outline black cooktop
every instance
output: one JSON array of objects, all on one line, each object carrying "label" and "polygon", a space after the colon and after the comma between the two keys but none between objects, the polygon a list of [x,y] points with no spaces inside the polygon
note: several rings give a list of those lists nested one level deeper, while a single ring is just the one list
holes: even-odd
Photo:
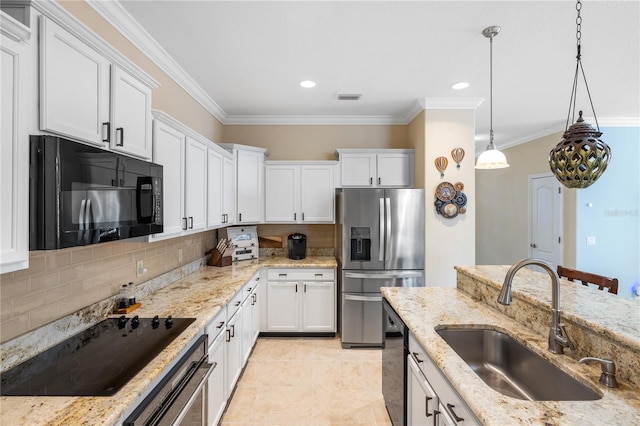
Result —
[{"label": "black cooktop", "polygon": [[1,374],[0,379],[0,396],[109,396],[114,394],[142,369],[193,322],[194,318],[156,318],[112,318],[103,321]]}]

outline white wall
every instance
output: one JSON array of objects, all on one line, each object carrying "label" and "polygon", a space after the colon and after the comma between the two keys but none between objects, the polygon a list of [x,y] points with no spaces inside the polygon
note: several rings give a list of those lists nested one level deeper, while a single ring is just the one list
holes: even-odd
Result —
[{"label": "white wall", "polygon": [[[475,252],[476,212],[474,154],[475,110],[448,110],[426,110],[424,116],[425,135],[424,154],[424,186],[426,194],[425,222],[425,282],[426,286],[443,287],[454,287],[456,283],[455,265],[475,265]],[[437,214],[434,204],[436,187],[442,182],[462,182],[467,200],[467,212],[450,219]],[[466,153],[459,170],[451,157],[451,149],[462,147]],[[433,161],[440,156],[448,158],[448,166],[442,178]]]}]

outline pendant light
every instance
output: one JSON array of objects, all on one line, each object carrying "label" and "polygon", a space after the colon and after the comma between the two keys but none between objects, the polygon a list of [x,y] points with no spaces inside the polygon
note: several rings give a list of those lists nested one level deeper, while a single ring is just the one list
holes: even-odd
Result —
[{"label": "pendant light", "polygon": [[[549,163],[551,170],[559,181],[568,188],[586,188],[593,184],[604,172],[611,158],[611,151],[609,146],[599,139],[601,135],[586,78],[581,62],[581,25],[582,21],[581,14],[582,2],[578,0],[576,5],[577,15],[576,21],[577,61],[565,130],[562,140],[549,153]],[[572,121],[575,116],[578,76],[581,71],[597,128],[593,128],[590,124],[586,123],[582,117],[583,112],[579,110],[579,116],[575,124],[568,127],[570,116]]]},{"label": "pendant light", "polygon": [[490,142],[485,151],[478,157],[475,168],[478,169],[496,169],[509,167],[505,155],[495,147],[494,140],[494,135],[492,121],[492,97],[493,93],[492,58],[492,49],[493,39],[500,31],[502,27],[496,26],[491,26],[484,29],[481,34],[490,39],[490,118]]}]

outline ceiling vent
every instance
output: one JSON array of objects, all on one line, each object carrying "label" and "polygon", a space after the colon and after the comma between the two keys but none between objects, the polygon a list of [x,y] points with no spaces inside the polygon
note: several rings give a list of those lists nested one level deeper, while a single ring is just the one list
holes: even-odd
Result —
[{"label": "ceiling vent", "polygon": [[362,95],[363,94],[338,94],[338,100],[343,100],[354,101],[359,100]]}]

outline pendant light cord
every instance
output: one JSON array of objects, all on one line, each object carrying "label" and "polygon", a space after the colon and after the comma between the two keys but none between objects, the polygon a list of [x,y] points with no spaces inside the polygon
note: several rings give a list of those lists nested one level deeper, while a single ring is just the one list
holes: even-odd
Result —
[{"label": "pendant light cord", "polygon": [[494,134],[492,122],[493,111],[492,113],[493,108],[492,106],[493,104],[492,100],[493,96],[493,73],[492,68],[493,70],[492,47],[494,34],[492,33],[490,37],[490,146],[495,150],[494,139]]},{"label": "pendant light cord", "polygon": [[565,131],[568,130],[570,121],[573,122],[575,118],[575,112],[577,101],[577,92],[578,78],[580,71],[584,80],[590,104],[594,117],[598,131],[599,131],[599,127],[589,88],[584,70],[581,61],[581,27],[582,21],[581,14],[582,4],[580,0],[577,0],[576,7],[577,12],[576,23],[576,35],[577,55],[576,57],[577,61],[571,95],[568,114],[566,124]]}]

